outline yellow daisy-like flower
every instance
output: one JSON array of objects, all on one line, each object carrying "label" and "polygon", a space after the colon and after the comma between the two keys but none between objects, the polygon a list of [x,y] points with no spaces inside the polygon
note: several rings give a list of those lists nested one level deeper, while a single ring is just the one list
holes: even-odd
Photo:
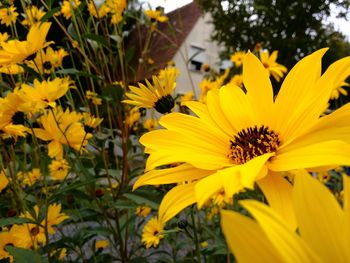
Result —
[{"label": "yellow daisy-like flower", "polygon": [[245,57],[246,52],[244,51],[239,51],[235,52],[232,56],[231,54],[230,60],[234,63],[236,67],[238,67],[242,66],[244,57]]},{"label": "yellow daisy-like flower", "polygon": [[269,74],[270,74],[274,77],[277,82],[281,81],[280,80],[287,71],[287,68],[284,66],[276,62],[278,54],[278,51],[273,51],[270,57],[269,52],[270,51],[266,51],[260,50],[259,55],[260,53],[260,59],[265,68],[268,70]]},{"label": "yellow daisy-like flower", "polygon": [[33,87],[27,84],[22,84],[21,86],[20,93],[22,97],[26,102],[32,110],[33,113],[39,110],[43,110],[48,107],[55,108],[57,103],[55,101],[65,95],[67,91],[71,88],[72,81],[67,81],[67,79],[55,78],[56,79],[45,81],[45,80],[41,82],[36,79],[34,80]]},{"label": "yellow daisy-like flower", "polygon": [[54,50],[50,47],[49,47],[45,50],[47,51],[42,50],[37,53],[35,58],[33,59],[35,60],[27,61],[26,64],[30,67],[32,68],[36,71],[42,74],[44,73],[48,73],[48,74],[52,72],[57,68],[62,66],[63,58],[69,55],[68,54],[63,48],[62,50],[62,48],[56,51]]},{"label": "yellow daisy-like flower", "polygon": [[26,185],[30,186],[32,185],[39,180],[42,175],[40,169],[36,168],[35,168],[28,172],[19,172],[17,173],[17,177],[22,183],[22,185]]},{"label": "yellow daisy-like flower", "polygon": [[51,25],[51,23],[46,22],[40,24],[38,23],[32,26],[29,31],[27,36],[27,40],[23,41],[15,40],[11,40],[2,43],[0,53],[0,66],[7,66],[11,64],[21,63],[29,56],[35,53],[39,50],[50,44],[51,42],[46,43],[45,39]]},{"label": "yellow daisy-like flower", "polygon": [[37,23],[40,23],[40,21],[45,14],[47,13],[42,10],[37,8],[39,7],[33,5],[31,6],[30,6],[25,9],[25,18],[22,22],[23,25],[30,25],[30,26]]},{"label": "yellow daisy-like flower", "polygon": [[91,102],[95,105],[101,105],[102,103],[102,99],[98,97],[98,94],[94,92],[88,90],[87,92],[86,90],[86,98],[90,100],[91,100]]},{"label": "yellow daisy-like flower", "polygon": [[175,68],[168,68],[161,71],[158,76],[152,76],[153,85],[147,80],[145,80],[147,86],[141,83],[138,83],[139,87],[129,86],[130,90],[134,93],[126,93],[126,96],[131,100],[124,100],[123,102],[140,107],[149,108],[153,108],[162,114],[166,113],[170,113],[175,105],[174,97],[173,99],[172,94],[176,86],[176,78],[178,74],[178,70]]},{"label": "yellow daisy-like flower", "polygon": [[103,118],[94,117],[94,116],[89,113],[85,112],[81,115],[83,116],[83,121],[85,132],[90,133],[92,133],[97,126],[98,126],[102,123],[103,119]]},{"label": "yellow daisy-like flower", "polygon": [[109,247],[110,244],[108,240],[98,240],[97,242],[96,240],[95,246],[95,250],[102,250],[108,247]]},{"label": "yellow daisy-like flower", "polygon": [[11,75],[14,75],[23,73],[24,71],[23,67],[17,64],[10,64],[12,65],[4,66],[0,66],[0,73]]},{"label": "yellow daisy-like flower", "polygon": [[154,130],[158,125],[158,120],[151,118],[148,119],[143,122],[143,124],[144,128],[148,130],[149,131]]},{"label": "yellow daisy-like flower", "polygon": [[190,91],[186,93],[180,97],[180,101],[183,102],[188,101],[192,101],[193,99],[194,94],[193,91]]},{"label": "yellow daisy-like flower", "polygon": [[[298,169],[316,170],[322,167],[332,167],[340,165],[350,165],[350,126],[349,122],[350,112],[350,103],[326,116],[320,117],[329,100],[332,90],[336,84],[350,74],[350,57],[335,61],[321,77],[321,58],[327,49],[322,49],[302,59],[290,72],[284,81],[278,95],[274,98],[273,90],[268,73],[257,57],[248,52],[243,65],[243,78],[247,94],[242,89],[230,85],[209,91],[206,105],[199,102],[184,102],[198,117],[177,113],[172,113],[162,117],[159,122],[165,129],[152,131],[142,136],[140,140],[149,155],[146,165],[146,174],[140,177],[134,185],[134,189],[144,185],[171,184],[185,182],[189,183],[176,186],[166,194],[159,208],[159,217],[164,223],[190,204],[197,203],[200,208],[211,197],[223,189],[229,197],[245,188],[253,189],[256,182],[264,193],[270,205],[279,211],[291,225],[296,225],[291,207],[290,196],[292,185],[278,173]],[[164,166],[175,163],[183,163],[176,167],[164,168]]]},{"label": "yellow daisy-like flower", "polygon": [[9,180],[8,180],[5,172],[3,171],[1,171],[0,174],[0,192],[6,188],[9,182]]},{"label": "yellow daisy-like flower", "polygon": [[243,87],[243,75],[241,74],[235,74],[231,79],[228,84],[232,84],[241,88]]},{"label": "yellow daisy-like flower", "polygon": [[298,225],[298,231],[299,235],[285,223],[284,219],[267,206],[256,201],[250,200],[240,202],[245,209],[256,219],[256,221],[237,213],[229,211],[221,211],[221,225],[229,247],[239,262],[336,262],[350,262],[350,252],[349,248],[350,236],[350,180],[349,176],[343,177],[345,185],[345,191],[346,198],[342,209],[335,198],[327,188],[307,174],[300,174],[296,176],[296,182],[293,191],[293,203]]},{"label": "yellow daisy-like flower", "polygon": [[106,5],[109,9],[109,12],[112,14],[111,19],[111,23],[113,24],[117,24],[121,22],[122,20],[122,14],[124,10],[126,7],[126,0],[106,0]]},{"label": "yellow daisy-like flower", "polygon": [[42,124],[43,128],[34,128],[33,131],[34,135],[44,141],[50,141],[48,148],[48,154],[51,158],[62,159],[63,157],[63,145],[67,145],[72,148],[78,151],[83,150],[83,146],[87,145],[88,141],[93,135],[85,133],[83,125],[80,121],[82,117],[81,114],[75,112],[71,112],[67,108],[65,112],[59,107],[45,113],[40,119],[40,123]]},{"label": "yellow daisy-like flower", "polygon": [[331,95],[331,99],[338,99],[340,95],[341,94],[345,96],[349,95],[348,94],[347,90],[343,87],[350,87],[350,84],[343,81],[341,83],[334,88]]},{"label": "yellow daisy-like flower", "polygon": [[51,178],[55,180],[64,180],[66,176],[67,176],[70,169],[69,163],[64,159],[59,159],[57,160],[52,160],[51,164],[49,166],[49,170]]},{"label": "yellow daisy-like flower", "polygon": [[22,136],[22,137],[26,136],[26,132],[28,131],[28,128],[24,126],[25,122],[25,113],[27,110],[25,107],[25,100],[23,100],[16,90],[14,92],[10,92],[5,98],[0,98],[0,130],[8,135],[15,136]]},{"label": "yellow daisy-like flower", "polygon": [[161,233],[164,231],[164,223],[161,221],[156,217],[152,217],[146,224],[143,229],[142,234],[142,243],[147,247],[145,248],[150,248],[151,246],[156,247],[158,246],[160,241],[165,236]]},{"label": "yellow daisy-like flower", "polygon": [[147,217],[147,215],[149,215],[151,211],[151,208],[147,206],[143,205],[142,206],[138,206],[136,209],[135,214],[140,217]]},{"label": "yellow daisy-like flower", "polygon": [[157,21],[161,23],[167,22],[168,21],[168,17],[164,15],[162,15],[162,12],[158,10],[145,10],[144,12],[145,14],[152,22]]},{"label": "yellow daisy-like flower", "polygon": [[81,1],[79,0],[64,0],[61,7],[61,10],[60,10],[62,14],[67,20],[71,18],[73,10],[79,7],[81,3]]},{"label": "yellow daisy-like flower", "polygon": [[2,231],[4,232],[0,232],[0,260],[9,259],[10,262],[13,262],[13,256],[6,250],[6,246],[24,247],[23,244],[22,240],[18,238],[12,233],[7,231]]},{"label": "yellow daisy-like flower", "polygon": [[141,114],[138,108],[132,108],[126,117],[125,122],[128,126],[130,128],[137,122],[140,120],[141,116]]},{"label": "yellow daisy-like flower", "polygon": [[95,17],[100,19],[106,16],[111,10],[106,3],[106,2],[99,6],[93,1],[89,1],[88,4],[88,10],[90,14],[91,15]]},{"label": "yellow daisy-like flower", "polygon": [[17,11],[16,13],[16,6],[15,8],[12,4],[10,7],[1,8],[0,11],[0,22],[1,24],[5,24],[6,26],[10,26],[10,25],[15,23],[18,16],[19,15]]}]

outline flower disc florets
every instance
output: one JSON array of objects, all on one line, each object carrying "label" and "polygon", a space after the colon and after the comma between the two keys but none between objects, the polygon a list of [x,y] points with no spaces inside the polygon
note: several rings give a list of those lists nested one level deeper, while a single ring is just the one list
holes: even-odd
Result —
[{"label": "flower disc florets", "polygon": [[280,141],[278,135],[267,127],[263,126],[256,126],[245,129],[242,129],[234,138],[231,142],[230,151],[228,155],[233,161],[236,164],[243,164],[247,162],[255,157],[268,153],[275,152],[280,144]]},{"label": "flower disc florets", "polygon": [[166,113],[170,113],[172,109],[175,105],[175,102],[172,96],[171,95],[167,95],[162,97],[157,101],[156,100],[154,107],[158,112],[163,114]]}]

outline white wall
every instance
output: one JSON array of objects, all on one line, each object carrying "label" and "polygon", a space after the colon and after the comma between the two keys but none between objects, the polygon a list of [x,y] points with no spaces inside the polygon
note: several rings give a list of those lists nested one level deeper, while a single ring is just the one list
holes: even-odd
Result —
[{"label": "white wall", "polygon": [[188,91],[192,90],[192,85],[195,89],[195,93],[198,97],[200,93],[198,85],[203,78],[204,73],[201,70],[200,72],[191,70],[186,62],[189,58],[190,54],[190,49],[191,45],[205,49],[205,59],[204,63],[208,64],[212,67],[217,68],[217,64],[219,61],[219,57],[218,57],[220,49],[218,45],[210,40],[210,36],[213,29],[213,25],[206,22],[210,21],[210,16],[211,15],[207,14],[199,18],[192,30],[188,35],[186,39],[182,44],[178,52],[174,56],[173,60],[180,71],[180,74],[177,79],[177,84],[176,93],[185,93]]}]

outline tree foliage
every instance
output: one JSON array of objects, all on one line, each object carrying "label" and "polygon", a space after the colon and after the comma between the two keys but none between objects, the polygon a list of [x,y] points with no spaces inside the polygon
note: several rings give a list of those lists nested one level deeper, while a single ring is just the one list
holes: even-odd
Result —
[{"label": "tree foliage", "polygon": [[336,10],[339,17],[345,17],[350,6],[350,2],[346,0],[312,0],[308,1],[298,0],[221,0],[217,1],[211,0],[197,0],[204,11],[211,13],[215,29],[212,38],[225,46],[228,53],[239,50],[253,49],[256,43],[261,43],[263,47],[272,50],[279,50],[279,57],[278,61],[290,68],[299,59],[317,49],[328,46],[332,48],[334,46],[342,48],[332,51],[332,58],[329,54],[326,60],[334,60],[350,53],[350,44],[345,41],[344,35],[336,31],[331,24],[326,25],[324,22],[331,12],[331,4],[335,7],[333,11]]}]

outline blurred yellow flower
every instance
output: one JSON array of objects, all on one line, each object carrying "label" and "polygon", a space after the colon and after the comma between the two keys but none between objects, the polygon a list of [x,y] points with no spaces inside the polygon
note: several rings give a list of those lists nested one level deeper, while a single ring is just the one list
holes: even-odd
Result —
[{"label": "blurred yellow flower", "polygon": [[90,133],[92,133],[94,130],[98,126],[102,123],[103,119],[103,118],[94,117],[94,116],[89,113],[85,112],[81,115],[83,116],[83,120],[84,128],[85,132]]},{"label": "blurred yellow flower", "polygon": [[235,74],[231,79],[228,84],[233,84],[241,88],[243,88],[243,75],[241,74]]},{"label": "blurred yellow flower", "polygon": [[100,240],[96,241],[95,246],[95,250],[102,250],[109,246],[110,245],[109,241],[105,239],[106,240]]},{"label": "blurred yellow flower", "polygon": [[162,15],[162,12],[158,10],[145,10],[144,12],[147,17],[153,22],[154,21],[159,21],[157,22],[163,23],[168,21],[168,17],[164,15]]},{"label": "blurred yellow flower", "polygon": [[287,68],[284,66],[276,62],[278,54],[278,51],[273,51],[270,57],[269,52],[269,51],[265,50],[267,51],[260,50],[259,55],[260,53],[260,59],[264,66],[268,71],[275,79],[278,83],[280,80],[287,71]]},{"label": "blurred yellow flower", "polygon": [[150,248],[151,246],[156,247],[158,246],[160,241],[165,236],[161,233],[164,231],[164,223],[161,221],[156,217],[152,217],[146,224],[143,229],[142,234],[142,243],[147,247],[145,248]]},{"label": "blurred yellow flower", "polygon": [[242,66],[243,62],[246,52],[244,51],[238,51],[236,52],[232,55],[231,55],[230,59],[234,64],[237,68],[238,67]]},{"label": "blurred yellow flower", "polygon": [[347,90],[344,88],[342,87],[350,87],[350,84],[343,81],[332,90],[331,99],[338,99],[340,95],[341,94],[345,96],[349,95],[348,94]]},{"label": "blurred yellow flower", "polygon": [[157,119],[150,118],[146,120],[143,123],[144,128],[148,130],[149,131],[153,130],[158,126],[158,122]]},{"label": "blurred yellow flower", "polygon": [[42,175],[40,169],[36,168],[35,168],[30,171],[26,172],[21,172],[23,171],[18,172],[16,177],[21,181],[22,185],[25,185],[30,186],[37,182],[40,178]]},{"label": "blurred yellow flower", "polygon": [[66,176],[67,176],[70,169],[69,163],[64,159],[59,159],[55,160],[52,160],[49,166],[49,170],[51,178],[54,180],[64,180]]},{"label": "blurred yellow flower", "polygon": [[0,10],[0,22],[1,24],[5,24],[6,26],[10,26],[10,25],[15,23],[18,15],[19,15],[16,11],[16,7],[12,5],[9,7],[2,7]]},{"label": "blurred yellow flower", "polygon": [[293,203],[298,225],[298,234],[272,209],[265,205],[256,201],[251,200],[241,201],[241,205],[254,217],[256,221],[249,218],[238,213],[230,211],[221,211],[221,225],[229,247],[239,262],[337,262],[350,262],[350,252],[349,248],[350,236],[350,179],[348,175],[343,177],[345,188],[345,202],[342,209],[336,199],[326,187],[309,175],[304,172],[300,172],[296,177],[296,182],[293,191]]},{"label": "blurred yellow flower", "polygon": [[79,0],[64,0],[61,7],[61,10],[60,10],[62,14],[67,20],[71,18],[73,10],[79,7],[81,3],[81,1]]},{"label": "blurred yellow flower", "polygon": [[39,24],[39,23],[32,25],[27,35],[27,40],[23,41],[15,40],[11,40],[2,43],[0,53],[0,66],[6,66],[12,64],[20,63],[24,60],[29,56],[35,53],[39,50],[50,44],[51,42],[46,43],[45,39],[51,25],[51,23],[46,22]]},{"label": "blurred yellow flower", "polygon": [[6,188],[9,182],[9,180],[7,178],[5,171],[1,171],[0,174],[0,192]]},{"label": "blurred yellow flower", "polygon": [[140,217],[146,217],[150,214],[151,210],[151,208],[147,206],[143,205],[136,207],[136,209],[135,214]]},{"label": "blurred yellow flower", "polygon": [[40,9],[39,10],[37,6],[31,5],[25,9],[25,18],[22,22],[23,25],[30,25],[30,26],[37,23],[40,23],[40,21],[45,14],[47,13]]},{"label": "blurred yellow flower", "polygon": [[36,54],[35,59],[30,61],[26,61],[26,64],[33,69],[38,72],[42,74],[47,73],[51,73],[57,68],[62,66],[63,58],[67,56],[68,56],[68,54],[64,49],[54,50],[50,47],[49,47],[45,50],[47,51],[41,50]]},{"label": "blurred yellow flower", "polygon": [[193,91],[188,91],[190,92],[187,92],[183,95],[180,96],[180,100],[181,102],[192,101],[193,99],[194,94]]},{"label": "blurred yellow flower", "polygon": [[101,105],[102,103],[102,99],[98,97],[98,94],[94,92],[87,90],[85,96],[86,94],[86,98],[90,100],[91,100],[91,102],[95,105]]}]

